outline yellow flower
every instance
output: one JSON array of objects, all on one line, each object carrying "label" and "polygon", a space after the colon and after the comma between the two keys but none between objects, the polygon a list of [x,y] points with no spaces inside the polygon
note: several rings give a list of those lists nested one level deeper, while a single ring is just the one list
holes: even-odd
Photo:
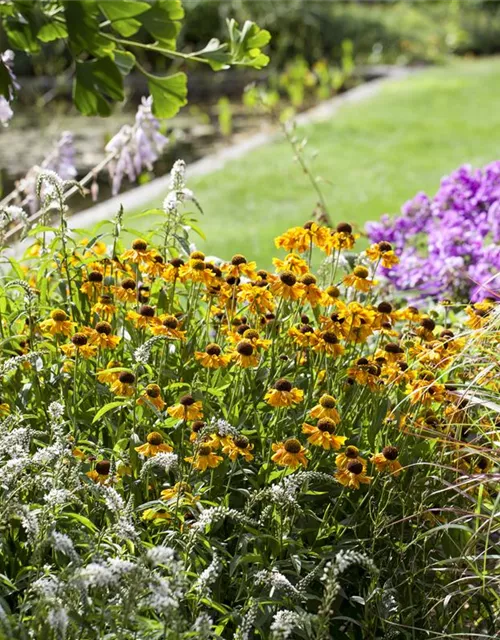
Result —
[{"label": "yellow flower", "polygon": [[274,385],[274,387],[267,392],[264,399],[269,404],[274,407],[288,407],[303,401],[304,391],[297,388],[293,388],[291,383],[285,379],[279,379]]},{"label": "yellow flower", "polygon": [[83,333],[75,333],[72,337],[70,343],[61,346],[61,351],[68,357],[73,357],[77,353],[86,359],[94,356],[97,352],[97,348],[93,345],[89,345],[87,336]]},{"label": "yellow flower", "polygon": [[324,245],[323,249],[329,256],[334,251],[348,250],[353,248],[356,240],[359,236],[352,233],[353,230],[351,224],[343,222],[338,224],[336,230],[332,230]]},{"label": "yellow flower", "polygon": [[100,296],[98,302],[92,306],[92,312],[104,317],[108,317],[113,315],[116,311],[116,307],[113,303],[113,299],[112,296],[106,294]]},{"label": "yellow flower", "polygon": [[137,404],[141,405],[145,405],[150,404],[160,411],[162,411],[165,406],[165,403],[161,397],[161,390],[158,385],[153,383],[148,385],[141,395],[137,400]]},{"label": "yellow flower", "polygon": [[340,309],[345,308],[345,303],[340,300],[340,291],[338,287],[334,285],[329,285],[323,293],[322,304],[323,306],[327,307],[332,305]]},{"label": "yellow flower", "polygon": [[112,383],[110,388],[111,392],[118,396],[127,397],[134,395],[135,391],[134,387],[135,379],[135,375],[132,373],[127,371],[123,371],[118,375],[118,379]]},{"label": "yellow flower", "polygon": [[345,349],[339,342],[339,339],[334,331],[329,330],[321,331],[316,330],[314,333],[314,337],[312,340],[313,350],[319,352],[323,352],[331,356],[336,357],[343,354]]},{"label": "yellow flower", "polygon": [[177,502],[179,495],[179,502],[184,505],[192,505],[199,500],[199,496],[193,496],[191,488],[187,482],[177,482],[173,487],[169,487],[161,491],[161,498],[166,502],[173,501]]},{"label": "yellow flower", "polygon": [[297,327],[292,327],[288,330],[288,334],[293,340],[298,345],[303,348],[311,347],[317,344],[317,338],[315,334],[314,330],[312,326],[308,324],[302,324]]},{"label": "yellow flower", "polygon": [[242,254],[235,254],[232,258],[230,263],[227,263],[222,266],[222,270],[227,276],[236,278],[244,276],[252,280],[256,277],[256,262],[247,262],[247,260]]},{"label": "yellow flower", "polygon": [[368,269],[363,266],[356,266],[351,274],[348,275],[343,278],[343,283],[349,287],[353,287],[358,290],[366,293],[377,283],[373,280],[368,279],[369,273]]},{"label": "yellow flower", "polygon": [[345,470],[349,462],[356,461],[361,463],[365,468],[366,464],[366,460],[359,456],[359,449],[353,445],[349,445],[343,452],[337,455],[335,461],[336,465],[339,470]]},{"label": "yellow flower", "polygon": [[157,453],[165,453],[173,451],[172,447],[164,442],[163,438],[161,434],[157,432],[150,432],[147,436],[147,442],[141,446],[135,447],[135,450],[146,457],[153,457],[157,455]]},{"label": "yellow flower", "polygon": [[258,280],[259,284],[254,283],[245,283],[240,286],[237,295],[237,299],[239,303],[248,303],[248,311],[253,314],[272,312],[275,306],[273,295],[267,288],[269,283],[265,280]]},{"label": "yellow flower", "polygon": [[194,456],[185,458],[185,461],[191,463],[194,468],[201,471],[205,471],[208,468],[215,468],[223,461],[223,457],[214,454],[210,445],[203,443],[199,447]]},{"label": "yellow flower", "polygon": [[169,338],[184,341],[186,338],[186,332],[181,330],[179,321],[174,315],[163,315],[159,317],[160,323],[152,325],[151,332],[155,335],[161,335]]},{"label": "yellow flower", "polygon": [[281,466],[285,466],[295,470],[300,464],[305,468],[308,463],[306,456],[306,449],[301,444],[299,440],[295,438],[291,438],[283,442],[272,444],[272,449],[276,453],[272,456],[272,460]]},{"label": "yellow flower", "polygon": [[153,327],[160,324],[159,318],[155,316],[155,310],[153,306],[147,305],[142,305],[139,309],[139,314],[135,311],[129,311],[126,317],[133,322],[133,323],[138,329],[150,327]]},{"label": "yellow flower", "polygon": [[446,391],[444,385],[435,383],[435,376],[430,370],[423,370],[418,373],[419,376],[416,380],[409,382],[406,388],[406,394],[408,395],[411,404],[423,403],[424,405],[428,405],[434,402],[441,402],[445,399]]},{"label": "yellow flower", "polygon": [[122,302],[135,302],[137,298],[136,285],[136,281],[132,278],[126,278],[122,280],[119,286],[114,286],[112,289],[116,299]]},{"label": "yellow flower", "polygon": [[40,328],[43,333],[49,333],[52,335],[62,334],[69,337],[73,332],[73,328],[77,324],[69,320],[67,313],[60,309],[54,309],[50,314],[50,318],[44,321],[40,324]]},{"label": "yellow flower", "polygon": [[0,399],[0,414],[4,415],[8,415],[10,412],[10,407],[7,403],[3,402]]},{"label": "yellow flower", "polygon": [[192,395],[188,394],[181,397],[178,404],[168,407],[167,411],[169,415],[179,420],[191,421],[203,419],[203,414],[202,403],[199,401],[195,401]]},{"label": "yellow flower", "polygon": [[336,401],[334,397],[328,394],[324,394],[320,397],[319,404],[314,407],[310,412],[310,416],[317,419],[326,418],[330,418],[337,426],[340,422],[340,416],[336,408]]},{"label": "yellow flower", "polygon": [[290,271],[299,277],[309,272],[309,268],[307,262],[298,255],[293,253],[291,253],[286,256],[284,260],[281,260],[277,258],[273,258],[273,263],[276,268],[277,272],[286,271]]},{"label": "yellow flower", "polygon": [[81,285],[80,291],[85,294],[90,298],[96,294],[102,292],[102,285],[104,277],[101,271],[95,270],[88,273],[88,280]]},{"label": "yellow flower", "polygon": [[112,360],[108,362],[106,369],[101,370],[97,373],[97,377],[98,381],[103,383],[110,384],[114,382],[119,378],[121,371],[108,371],[121,367],[121,363],[116,360]]},{"label": "yellow flower", "polygon": [[179,277],[183,282],[187,281],[204,283],[208,287],[216,284],[217,280],[211,269],[206,266],[204,253],[198,252],[193,252],[190,256],[189,261],[179,268]]},{"label": "yellow flower", "polygon": [[295,227],[290,229],[280,236],[275,239],[275,244],[277,248],[282,248],[288,251],[296,251],[300,254],[310,250],[313,244],[321,248],[324,246],[329,235],[329,230],[313,221],[308,221],[301,227]]},{"label": "yellow flower", "polygon": [[296,276],[290,271],[283,271],[279,276],[277,280],[271,282],[270,287],[271,292],[276,296],[288,300],[295,301],[300,300],[304,293],[304,286],[297,282]]},{"label": "yellow flower", "polygon": [[384,241],[372,245],[366,250],[366,254],[369,259],[374,262],[380,262],[384,268],[390,269],[394,266],[399,263],[399,258],[395,254],[390,243]]},{"label": "yellow flower", "polygon": [[310,273],[306,273],[300,277],[299,283],[303,285],[303,293],[302,291],[303,300],[307,300],[313,308],[320,304],[323,298],[323,293],[321,289],[317,286],[316,282],[316,277]]},{"label": "yellow flower", "polygon": [[169,282],[173,282],[180,278],[180,268],[184,265],[184,261],[180,258],[174,258],[169,260],[163,271],[162,277],[165,281]]},{"label": "yellow flower", "polygon": [[245,436],[241,435],[233,437],[229,437],[226,444],[222,450],[232,461],[235,461],[239,455],[243,456],[247,462],[255,459],[251,452],[254,447]]},{"label": "yellow flower", "polygon": [[250,340],[241,340],[236,346],[235,352],[232,352],[232,356],[236,363],[243,368],[256,367],[259,361],[259,357],[254,346]]},{"label": "yellow flower", "polygon": [[195,352],[195,357],[202,366],[207,368],[218,369],[227,366],[231,360],[231,355],[222,355],[220,346],[214,343],[209,343],[204,352]]},{"label": "yellow flower", "polygon": [[155,508],[151,508],[144,510],[142,515],[142,519],[146,521],[150,521],[160,524],[162,520],[168,520],[172,518],[172,515],[163,507],[157,507]]},{"label": "yellow flower", "polygon": [[120,337],[112,334],[112,325],[105,321],[101,321],[96,324],[95,329],[92,333],[90,340],[92,344],[105,349],[115,349],[121,339]]},{"label": "yellow flower", "polygon": [[355,460],[347,463],[346,467],[337,471],[335,475],[336,479],[343,485],[349,488],[355,489],[359,489],[361,484],[369,484],[372,478],[367,476],[365,467],[362,462]]},{"label": "yellow flower", "polygon": [[111,464],[109,460],[102,460],[97,462],[96,462],[94,470],[87,472],[86,475],[97,484],[104,484],[111,480],[110,475]]},{"label": "yellow flower", "polygon": [[399,453],[398,449],[393,446],[387,446],[383,448],[382,452],[374,455],[370,460],[375,466],[379,472],[383,472],[389,470],[392,474],[397,475],[401,472],[402,467],[398,460],[397,460]]},{"label": "yellow flower", "polygon": [[302,432],[309,435],[307,439],[309,443],[315,446],[321,446],[323,449],[328,450],[332,449],[337,450],[344,444],[347,438],[343,436],[335,436],[335,429],[336,423],[330,418],[322,418],[318,421],[316,427],[305,422],[302,428]]},{"label": "yellow flower", "polygon": [[120,257],[121,262],[130,261],[143,267],[148,265],[153,260],[153,252],[148,249],[147,242],[141,239],[135,239],[132,244],[132,248],[124,252]]}]

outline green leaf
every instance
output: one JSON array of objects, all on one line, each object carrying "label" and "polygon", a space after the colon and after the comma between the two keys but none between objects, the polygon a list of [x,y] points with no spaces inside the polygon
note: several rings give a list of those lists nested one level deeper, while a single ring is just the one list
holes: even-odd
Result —
[{"label": "green leaf", "polygon": [[175,49],[176,41],[181,25],[180,21],[184,16],[184,12],[180,0],[158,0],[146,13],[141,15],[139,19],[143,26],[153,38],[167,48],[171,49]]},{"label": "green leaf", "polygon": [[45,43],[51,42],[60,39],[68,37],[68,32],[65,25],[61,23],[57,22],[48,22],[42,26],[38,32],[37,37],[39,40]]},{"label": "green leaf", "polygon": [[40,52],[40,46],[36,38],[36,29],[32,22],[24,19],[22,21],[12,18],[8,18],[4,23],[4,27],[8,37],[9,41],[13,47],[32,54]]},{"label": "green leaf", "polygon": [[245,22],[241,31],[238,29],[238,25],[234,19],[227,22],[230,40],[230,60],[232,64],[237,64],[261,69],[269,63],[269,57],[261,52],[261,48],[269,43],[271,35],[267,30],[263,30],[254,23],[250,21]]},{"label": "green leaf", "polygon": [[73,99],[78,110],[85,115],[94,115],[109,116],[111,112],[110,101],[120,101],[124,99],[123,86],[123,79],[117,66],[110,58],[102,58],[96,61],[76,63],[76,72],[73,90]]},{"label": "green leaf", "polygon": [[97,532],[97,527],[86,517],[80,514],[72,512],[63,512],[60,517],[61,520],[68,518],[76,521],[83,525],[87,528],[94,533]]},{"label": "green leaf", "polygon": [[183,106],[187,104],[187,76],[181,72],[163,78],[147,74],[149,90],[153,98],[153,112],[155,116],[162,118],[169,118],[174,116],[179,110]]},{"label": "green leaf", "polygon": [[135,56],[130,52],[121,50],[116,50],[114,56],[114,61],[120,72],[123,76],[127,75],[132,69],[135,66],[136,60]]},{"label": "green leaf", "polygon": [[89,53],[97,57],[112,55],[115,48],[114,43],[102,36],[99,30],[99,20],[98,22],[99,11],[95,0],[65,0],[63,4],[68,33],[68,39],[69,45],[74,55],[79,55],[82,53]]},{"label": "green leaf", "polygon": [[100,419],[107,413],[112,410],[118,407],[122,407],[124,403],[123,404],[123,400],[115,401],[108,403],[101,408],[94,417],[92,424],[96,423]]},{"label": "green leaf", "polygon": [[127,38],[135,34],[141,26],[141,22],[133,18],[151,9],[150,5],[146,2],[131,0],[106,0],[97,3],[102,12],[111,23],[111,27],[121,35]]}]

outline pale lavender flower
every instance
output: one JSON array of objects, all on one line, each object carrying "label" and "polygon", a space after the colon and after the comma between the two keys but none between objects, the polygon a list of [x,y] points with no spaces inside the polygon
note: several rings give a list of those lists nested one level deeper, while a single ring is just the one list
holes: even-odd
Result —
[{"label": "pale lavender flower", "polygon": [[[14,93],[11,86],[8,98],[4,96],[0,96],[0,124],[6,127],[13,116],[13,111],[10,105],[14,97]],[[12,84],[17,90],[19,88],[19,84],[17,83],[15,74],[13,72],[13,68],[14,54],[12,50],[6,50],[0,54],[0,59],[10,76]]]},{"label": "pale lavender flower", "polygon": [[135,123],[132,127],[125,124],[120,130],[108,143],[105,148],[106,152],[115,154],[115,159],[109,164],[109,170],[112,181],[112,193],[116,196],[126,175],[132,183],[145,170],[151,171],[154,163],[159,157],[169,140],[159,132],[159,121],[152,115],[152,96],[147,98],[143,97],[135,118]]}]

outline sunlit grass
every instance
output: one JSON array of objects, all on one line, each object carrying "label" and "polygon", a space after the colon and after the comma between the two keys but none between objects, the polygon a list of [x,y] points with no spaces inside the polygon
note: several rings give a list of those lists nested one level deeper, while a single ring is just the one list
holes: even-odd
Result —
[{"label": "sunlit grass", "polygon": [[[318,153],[313,162],[315,173],[323,178],[323,187],[334,221],[348,220],[361,224],[384,213],[395,213],[405,201],[421,190],[433,193],[437,188],[441,177],[465,161],[475,165],[481,165],[498,158],[499,148],[496,132],[500,125],[500,111],[494,107],[500,102],[500,59],[461,61],[444,68],[423,70],[410,77],[383,87],[377,96],[357,104],[346,105],[328,122],[305,127],[302,132],[308,139],[307,154]],[[272,239],[286,227],[302,223],[310,217],[315,204],[314,196],[287,143],[282,140],[257,149],[244,157],[228,164],[224,169],[190,181],[189,186],[194,190],[206,213],[202,225],[208,242],[199,241],[200,248],[225,258],[236,252],[243,252],[263,266],[270,266],[273,249]],[[151,220],[141,219],[130,225],[145,230],[151,227]]]}]

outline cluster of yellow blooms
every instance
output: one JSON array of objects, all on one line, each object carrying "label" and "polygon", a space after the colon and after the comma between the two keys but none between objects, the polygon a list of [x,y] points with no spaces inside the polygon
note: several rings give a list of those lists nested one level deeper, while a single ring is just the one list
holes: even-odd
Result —
[{"label": "cluster of yellow blooms", "polygon": [[[290,470],[307,467],[312,459],[330,465],[341,485],[356,489],[372,480],[358,446],[367,449],[359,431],[354,432],[352,414],[347,422],[342,414],[351,410],[344,398],[355,389],[370,396],[391,398],[385,419],[397,439],[413,434],[459,438],[467,418],[462,399],[446,374],[455,357],[462,352],[466,339],[413,306],[397,309],[388,301],[372,301],[378,266],[389,269],[399,262],[390,244],[383,241],[368,248],[350,272],[340,277],[341,254],[353,248],[356,238],[349,223],[340,224],[334,230],[310,221],[302,227],[294,227],[276,239],[276,246],[288,252],[283,259],[274,259],[275,273],[260,269],[239,253],[228,262],[209,262],[201,251],[170,259],[139,238],[120,257],[109,258],[105,244],[97,243],[82,255],[75,253],[70,264],[84,279],[77,285],[82,303],[78,314],[70,313],[70,307],[53,309],[48,317],[29,329],[33,335],[50,336],[62,354],[61,371],[70,378],[85,360],[91,362],[98,382],[108,387],[110,395],[129,401],[134,410],[150,411],[169,428],[149,432],[135,451],[146,458],[174,451],[183,457],[188,446],[193,450],[181,460],[200,472],[220,466],[224,460],[265,463],[271,461]],[[254,432],[222,434],[209,422],[222,416],[231,421],[231,408],[246,398],[257,412],[270,413],[270,431],[251,442]],[[397,446],[379,440],[379,450],[369,457],[374,470],[398,475],[402,470]],[[138,372],[132,353],[155,336],[159,341],[153,345],[158,369],[154,380],[150,377],[155,367]],[[467,308],[467,326],[475,330],[486,324],[496,302],[489,300]],[[98,460],[87,474],[94,482],[115,482],[109,460]],[[163,490],[160,497],[167,503],[181,494],[188,503],[197,499],[185,481]],[[161,382],[162,368],[169,359],[174,378],[189,390],[174,402],[169,382]],[[218,414],[205,403],[209,386],[222,387],[232,400],[224,399]],[[311,274],[311,256],[314,247],[327,255],[320,277]],[[179,448],[165,434],[176,420],[187,435]],[[146,511],[145,518],[170,517],[166,508]],[[370,398],[357,396],[354,402],[371,403]],[[330,462],[321,453],[337,452]],[[87,457],[76,445],[74,455]],[[123,464],[122,473],[130,472]]]}]

